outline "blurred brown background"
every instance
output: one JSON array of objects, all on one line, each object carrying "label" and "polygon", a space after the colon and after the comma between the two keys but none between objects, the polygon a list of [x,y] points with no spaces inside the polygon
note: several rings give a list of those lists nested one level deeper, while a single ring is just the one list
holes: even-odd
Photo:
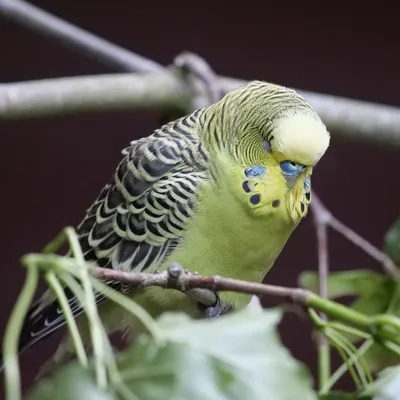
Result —
[{"label": "blurred brown background", "polygon": [[[347,7],[320,8],[311,3],[247,3],[238,8],[227,2],[214,3],[144,2],[124,0],[90,3],[68,0],[32,2],[75,24],[160,63],[167,64],[181,51],[190,50],[203,56],[219,74],[246,79],[262,79],[302,89],[391,104],[400,106],[398,72],[400,68],[399,44],[400,30],[395,12],[363,9],[362,14],[355,8]],[[64,226],[77,224],[88,206],[111,175],[120,158],[120,151],[132,140],[148,134],[157,126],[157,112],[129,112],[54,118],[0,124],[0,204],[1,234],[0,251],[2,267],[0,321],[3,330],[11,308],[23,282],[24,272],[18,260],[23,253],[40,251]],[[399,163],[400,149],[383,148],[338,140],[333,132],[332,146],[313,174],[313,187],[325,203],[336,216],[376,245],[381,246],[383,235],[398,213],[400,197],[396,171]],[[115,72],[93,60],[89,60],[53,41],[49,41],[0,18],[0,82],[7,82],[66,76]],[[269,282],[293,287],[301,270],[316,268],[315,234],[310,215],[295,233],[268,277]],[[307,363],[315,372],[316,356],[309,322],[290,314],[282,325],[282,338],[297,358]],[[333,232],[330,236],[330,260],[332,270],[360,268],[379,268],[376,263]],[[22,355],[22,368],[25,384],[29,384],[38,367],[54,350],[58,335]]]}]

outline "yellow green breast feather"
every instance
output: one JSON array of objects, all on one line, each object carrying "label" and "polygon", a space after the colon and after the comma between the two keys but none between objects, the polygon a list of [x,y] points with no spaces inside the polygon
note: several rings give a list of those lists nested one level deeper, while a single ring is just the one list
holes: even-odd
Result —
[{"label": "yellow green breast feather", "polygon": [[[269,131],[278,131],[282,140],[277,142],[276,157],[265,157],[265,148],[262,144],[265,137],[258,132],[252,137],[253,130],[250,116],[242,121],[243,133],[249,133],[248,149],[235,159],[233,155],[237,149],[232,149],[232,143],[243,144],[246,140],[240,141],[237,136],[227,139],[227,135],[241,127],[223,123],[233,120],[225,103],[208,108],[215,113],[207,117],[206,113],[200,114],[199,119],[207,129],[196,129],[194,135],[203,131],[199,136],[210,152],[210,163],[217,180],[209,179],[199,185],[194,215],[187,223],[184,236],[174,252],[163,262],[161,269],[165,268],[173,262],[178,262],[190,270],[200,272],[205,275],[219,274],[239,279],[261,282],[283,248],[290,235],[302,217],[306,215],[311,198],[310,189],[310,179],[313,166],[321,152],[320,148],[326,145],[324,134],[324,126],[311,110],[300,101],[306,112],[291,115]],[[279,166],[279,161],[285,160],[285,145],[292,160],[309,163],[296,183],[289,189],[286,181]],[[237,307],[245,305],[249,300],[249,296],[232,293],[222,293],[221,299]],[[299,138],[295,137],[294,143],[287,143],[289,138],[288,129],[298,133]],[[166,294],[165,299],[168,308],[172,307],[171,301],[177,297]],[[323,139],[315,144],[315,139],[322,132]],[[248,174],[249,170],[262,171],[257,174]],[[159,290],[153,294],[161,301]],[[292,96],[293,92],[284,91],[283,94]],[[251,152],[253,144],[259,145]]]}]

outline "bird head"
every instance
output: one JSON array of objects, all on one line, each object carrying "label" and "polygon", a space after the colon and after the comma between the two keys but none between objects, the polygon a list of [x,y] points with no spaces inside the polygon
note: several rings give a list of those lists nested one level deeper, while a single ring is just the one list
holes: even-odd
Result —
[{"label": "bird head", "polygon": [[[230,152],[244,168],[259,166],[266,168],[266,178],[271,173],[286,186],[285,198],[292,219],[296,220],[305,214],[306,208],[303,203],[309,204],[310,179],[312,171],[329,146],[330,136],[326,128],[314,108],[300,95],[293,90],[281,86],[259,81],[253,81],[243,87],[228,93],[221,104],[224,115],[225,126],[221,134],[226,136]],[[306,200],[302,201],[306,194]]]}]

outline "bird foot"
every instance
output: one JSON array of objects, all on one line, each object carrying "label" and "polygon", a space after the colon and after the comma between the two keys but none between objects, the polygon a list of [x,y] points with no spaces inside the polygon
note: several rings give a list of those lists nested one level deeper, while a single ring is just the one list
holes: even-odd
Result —
[{"label": "bird foot", "polygon": [[221,302],[218,296],[216,303],[212,306],[208,307],[204,309],[204,316],[207,318],[213,318],[221,316],[231,311],[232,311],[232,307],[229,305],[221,303]]}]

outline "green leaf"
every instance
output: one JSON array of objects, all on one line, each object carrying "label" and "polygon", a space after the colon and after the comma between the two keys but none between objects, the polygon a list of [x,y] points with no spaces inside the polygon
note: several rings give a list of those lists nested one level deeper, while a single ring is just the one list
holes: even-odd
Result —
[{"label": "green leaf", "polygon": [[396,262],[400,262],[400,218],[398,218],[393,224],[388,231],[384,237],[384,249],[391,259]]},{"label": "green leaf", "polygon": [[[126,387],[131,393],[130,398],[136,400],[241,400],[245,399],[258,400],[290,400],[295,399],[316,400],[317,396],[312,388],[312,380],[307,369],[292,357],[280,341],[276,329],[281,317],[281,312],[277,310],[248,309],[210,320],[191,320],[186,315],[170,313],[164,314],[157,322],[165,334],[166,342],[160,345],[147,335],[139,336],[132,347],[118,354],[116,359],[121,378]],[[110,390],[113,395],[100,392],[96,387],[90,374],[75,364],[60,369],[53,378],[40,382],[32,394],[31,400],[44,400],[56,398],[62,400],[78,399],[93,400],[114,400],[127,399],[121,395],[121,382],[117,382]]]},{"label": "green leaf", "polygon": [[168,343],[162,347],[158,347],[147,337],[142,337],[135,346],[119,359],[119,366],[123,373],[124,381],[137,397],[152,400],[164,399],[185,400],[228,400],[250,399],[254,400],[281,399],[316,399],[308,371],[298,362],[294,360],[280,342],[276,332],[276,326],[282,314],[276,310],[248,309],[212,320],[192,320],[181,314],[166,314],[158,321],[168,337]]},{"label": "green leaf", "polygon": [[[388,280],[389,278],[378,273],[368,270],[352,270],[350,271],[334,272],[329,275],[328,280],[328,288],[329,298],[335,298],[348,295],[358,295],[373,291],[380,285]],[[319,278],[317,273],[313,271],[306,271],[301,273],[299,279],[299,285],[306,289],[310,290],[316,293],[318,293]]]},{"label": "green leaf", "polygon": [[74,400],[78,399],[93,400],[113,400],[116,398],[102,391],[97,387],[93,378],[90,372],[75,363],[72,363],[57,370],[51,377],[42,379],[39,383],[29,394],[27,398],[30,400]]},{"label": "green leaf", "polygon": [[371,384],[364,390],[363,395],[368,395],[372,396],[373,400],[400,400],[400,366],[385,369],[379,374],[379,378]]},{"label": "green leaf", "polygon": [[374,343],[366,353],[365,352],[364,359],[366,363],[367,363],[371,371],[375,372],[380,371],[387,367],[395,365],[399,363],[398,357],[393,353],[384,348],[380,345]]}]

